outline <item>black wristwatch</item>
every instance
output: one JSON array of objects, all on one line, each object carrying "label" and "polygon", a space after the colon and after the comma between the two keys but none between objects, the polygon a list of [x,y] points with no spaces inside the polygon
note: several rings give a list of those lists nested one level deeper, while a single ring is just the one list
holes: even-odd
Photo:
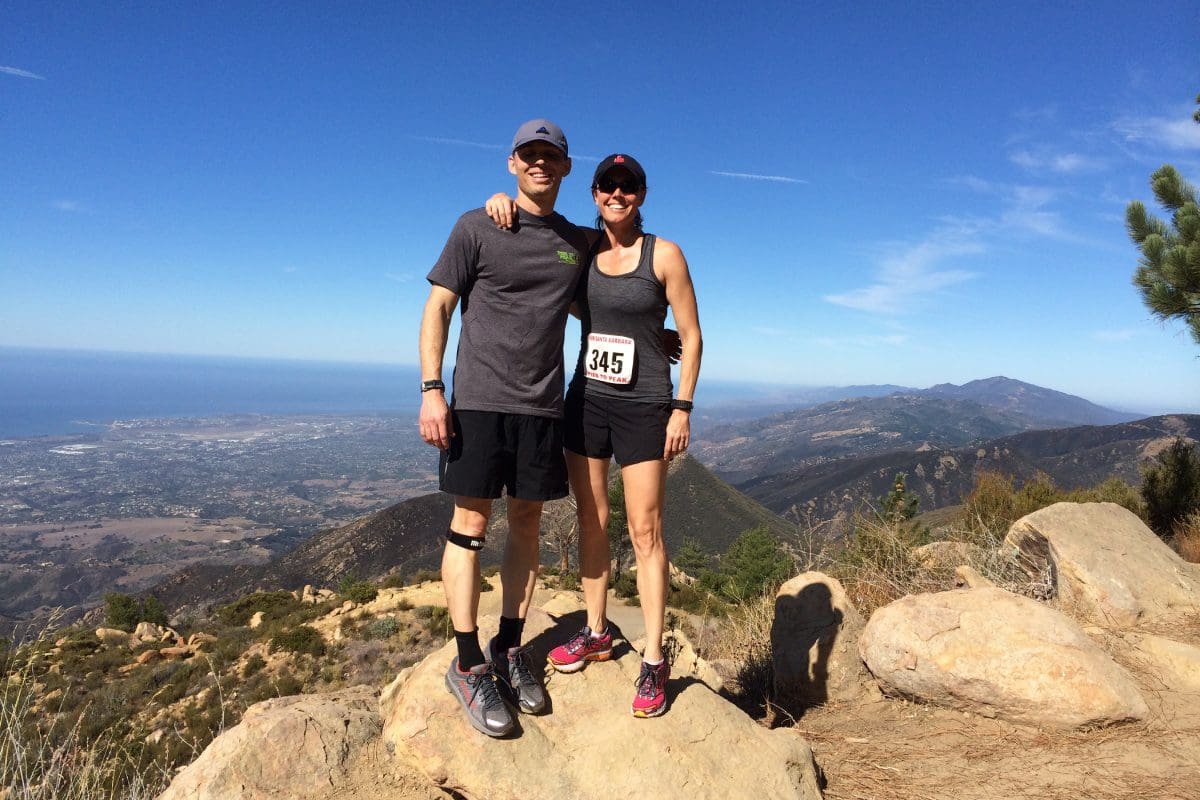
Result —
[{"label": "black wristwatch", "polygon": [[690,413],[693,409],[693,402],[689,400],[673,399],[671,402],[671,410],[681,410]]},{"label": "black wristwatch", "polygon": [[445,386],[444,382],[440,380],[427,380],[421,382],[420,391],[423,393],[433,390],[444,390]]}]

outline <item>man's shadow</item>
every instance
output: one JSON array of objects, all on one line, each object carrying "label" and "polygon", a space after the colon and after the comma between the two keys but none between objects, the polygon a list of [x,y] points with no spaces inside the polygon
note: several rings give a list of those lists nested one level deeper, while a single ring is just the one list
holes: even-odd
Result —
[{"label": "man's shadow", "polygon": [[[794,596],[785,595],[777,598],[775,619],[772,628],[772,642],[787,642],[786,651],[788,658],[782,659],[775,655],[775,670],[783,668],[787,674],[776,674],[774,684],[783,691],[775,702],[795,718],[799,718],[808,709],[825,703],[829,698],[829,661],[837,639],[844,616],[842,611],[833,607],[831,590],[823,583],[811,583]],[[815,657],[811,655],[815,646]]]}]

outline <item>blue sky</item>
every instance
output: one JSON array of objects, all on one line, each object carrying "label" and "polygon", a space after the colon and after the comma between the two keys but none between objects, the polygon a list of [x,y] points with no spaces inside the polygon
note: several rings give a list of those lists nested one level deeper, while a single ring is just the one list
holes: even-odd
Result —
[{"label": "blue sky", "polygon": [[1200,83],[1200,7],[1192,2],[846,4],[651,4],[98,3],[12,3],[0,7],[0,345],[413,363],[426,275],[458,214],[514,184],[503,163],[514,128],[527,117],[549,116],[565,128],[576,160],[558,208],[577,223],[591,220],[589,176],[598,158],[617,150],[635,153],[649,172],[648,228],[681,244],[696,280],[706,347],[703,378],[826,385],[884,383],[925,386],[1002,374],[1137,411],[1200,411],[1200,350],[1180,326],[1152,320],[1130,282],[1137,254],[1123,231],[1123,210],[1132,198],[1151,202],[1148,174],[1167,161],[1200,183],[1200,126],[1190,121]]}]

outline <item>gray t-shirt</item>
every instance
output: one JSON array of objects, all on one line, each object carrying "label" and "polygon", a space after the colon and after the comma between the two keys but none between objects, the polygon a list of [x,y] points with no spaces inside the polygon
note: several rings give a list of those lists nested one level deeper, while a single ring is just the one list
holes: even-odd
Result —
[{"label": "gray t-shirt", "polygon": [[510,230],[498,229],[481,208],[463,214],[456,224],[439,259],[427,277],[431,283],[445,287],[460,297],[461,329],[454,373],[452,406],[460,409],[561,417],[563,405],[564,370],[562,357],[565,323],[570,304],[587,259],[587,233],[556,213],[542,218],[519,210],[517,224]]}]

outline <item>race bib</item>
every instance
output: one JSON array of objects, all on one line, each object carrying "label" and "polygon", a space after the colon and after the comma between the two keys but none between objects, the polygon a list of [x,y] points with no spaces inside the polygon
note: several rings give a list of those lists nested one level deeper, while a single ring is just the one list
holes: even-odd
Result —
[{"label": "race bib", "polygon": [[634,339],[626,337],[597,333],[589,333],[587,341],[587,351],[584,364],[587,378],[614,384],[628,384],[632,377],[635,347]]}]

